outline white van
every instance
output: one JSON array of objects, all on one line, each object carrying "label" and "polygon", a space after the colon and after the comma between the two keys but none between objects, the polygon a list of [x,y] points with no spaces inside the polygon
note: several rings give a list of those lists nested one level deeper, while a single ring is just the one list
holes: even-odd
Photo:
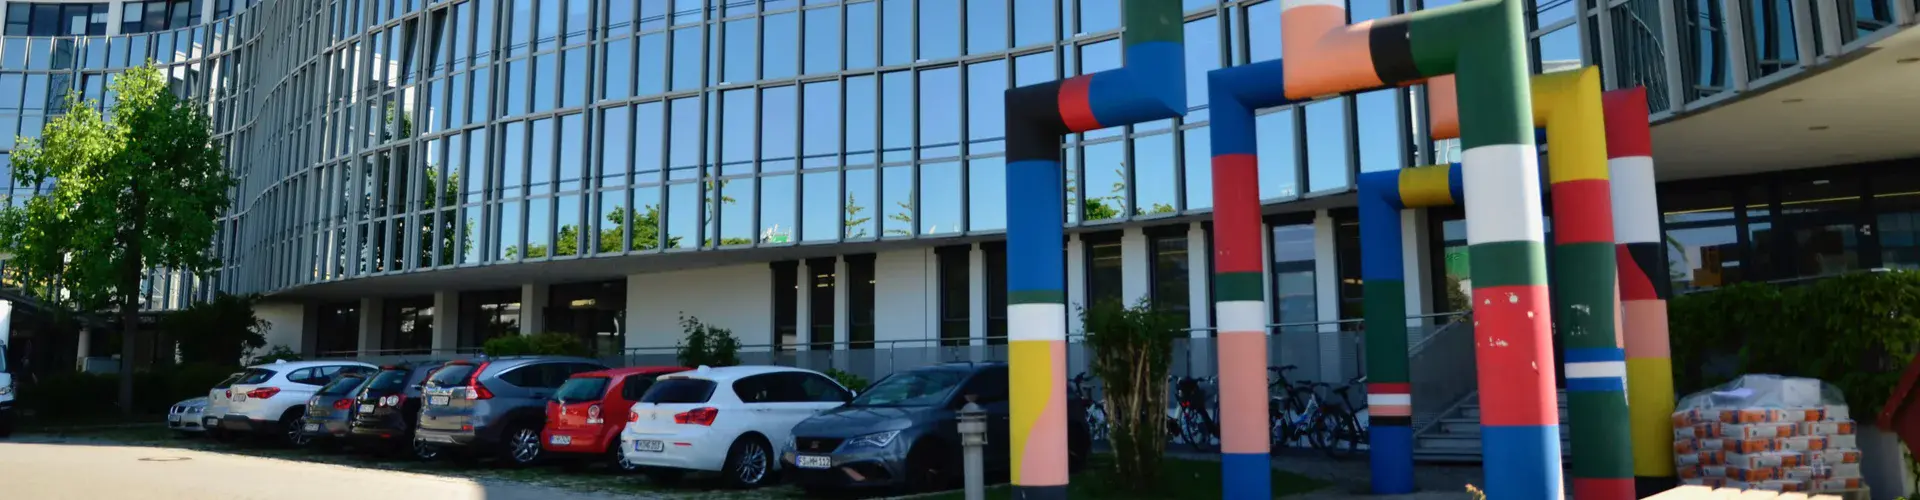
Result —
[{"label": "white van", "polygon": [[14,426],[14,410],[15,388],[12,377],[8,372],[7,359],[7,340],[4,336],[0,336],[0,438],[5,438],[12,434]]}]

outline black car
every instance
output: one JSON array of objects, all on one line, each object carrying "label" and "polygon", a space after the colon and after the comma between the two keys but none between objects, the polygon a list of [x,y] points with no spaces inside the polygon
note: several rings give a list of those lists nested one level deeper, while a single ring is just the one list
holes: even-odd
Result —
[{"label": "black car", "polygon": [[355,395],[350,428],[351,439],[363,447],[390,451],[411,450],[418,459],[433,459],[438,449],[419,445],[414,435],[422,399],[422,386],[434,372],[446,363],[440,362],[421,363],[383,366]]},{"label": "black car", "polygon": [[[962,448],[957,426],[958,411],[971,399],[987,413],[988,433],[984,452],[988,478],[1005,478],[1011,476],[1008,365],[1004,363],[954,363],[897,372],[880,381],[843,406],[804,420],[795,426],[780,455],[784,474],[809,491],[856,488],[943,489],[957,486],[962,474]],[[1068,423],[1069,470],[1079,470],[1090,452],[1091,440],[1083,409],[1069,408]]]},{"label": "black car", "polygon": [[321,388],[307,403],[306,414],[302,422],[302,437],[308,442],[299,444],[316,444],[330,447],[342,444],[348,439],[355,400],[354,395],[371,379],[363,374],[338,377]]}]

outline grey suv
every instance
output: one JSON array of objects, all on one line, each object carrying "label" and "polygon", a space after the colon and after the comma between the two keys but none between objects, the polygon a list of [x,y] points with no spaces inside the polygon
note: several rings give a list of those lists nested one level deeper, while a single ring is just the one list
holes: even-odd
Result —
[{"label": "grey suv", "polygon": [[604,364],[585,358],[537,356],[533,357],[509,357],[456,361],[446,364],[428,378],[421,392],[425,400],[420,411],[416,436],[418,444],[469,457],[493,455],[510,465],[526,465],[538,461],[541,451],[540,433],[545,423],[545,404],[572,374],[608,369]]}]

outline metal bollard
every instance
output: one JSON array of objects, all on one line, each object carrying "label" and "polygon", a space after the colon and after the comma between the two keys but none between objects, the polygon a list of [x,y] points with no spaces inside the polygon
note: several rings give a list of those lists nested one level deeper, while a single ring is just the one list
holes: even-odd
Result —
[{"label": "metal bollard", "polygon": [[984,463],[983,448],[987,443],[987,432],[986,415],[983,409],[974,402],[975,396],[970,394],[966,396],[968,403],[958,412],[958,430],[962,440],[964,459],[965,500],[984,500]]}]

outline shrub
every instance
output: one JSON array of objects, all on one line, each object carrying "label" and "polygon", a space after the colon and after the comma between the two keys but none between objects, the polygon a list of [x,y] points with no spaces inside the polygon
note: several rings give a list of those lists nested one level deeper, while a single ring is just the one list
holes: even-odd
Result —
[{"label": "shrub", "polygon": [[282,360],[289,361],[298,361],[302,360],[302,356],[297,352],[283,345],[275,345],[266,353],[255,357],[246,364],[253,365],[271,363]]},{"label": "shrub", "polygon": [[739,343],[729,330],[701,322],[697,317],[681,315],[680,320],[685,338],[676,345],[677,357],[682,366],[692,367],[705,366],[715,367],[724,366],[732,366],[740,364],[738,357]]},{"label": "shrub", "polygon": [[264,332],[270,323],[255,317],[253,308],[254,300],[253,296],[236,296],[223,293],[208,301],[194,303],[186,308],[163,316],[159,323],[160,330],[179,342],[180,357],[183,363],[208,363],[218,365],[229,365],[240,363],[244,355],[253,350],[266,347]]},{"label": "shrub", "polygon": [[531,335],[511,335],[499,337],[486,341],[483,345],[483,352],[488,356],[496,357],[505,356],[538,355],[573,356],[584,356],[588,354],[586,346],[574,334],[550,332]]},{"label": "shrub", "polygon": [[1129,309],[1116,301],[1101,301],[1080,311],[1093,370],[1105,387],[1102,396],[1111,427],[1110,439],[1115,455],[1119,476],[1129,482],[1128,486],[1143,491],[1151,490],[1157,483],[1168,435],[1166,412],[1168,395],[1165,384],[1172,359],[1174,331],[1182,326],[1174,316],[1160,310],[1145,298]]},{"label": "shrub", "polygon": [[844,387],[856,393],[864,392],[872,383],[861,376],[835,368],[827,370],[825,374],[834,379]]}]

